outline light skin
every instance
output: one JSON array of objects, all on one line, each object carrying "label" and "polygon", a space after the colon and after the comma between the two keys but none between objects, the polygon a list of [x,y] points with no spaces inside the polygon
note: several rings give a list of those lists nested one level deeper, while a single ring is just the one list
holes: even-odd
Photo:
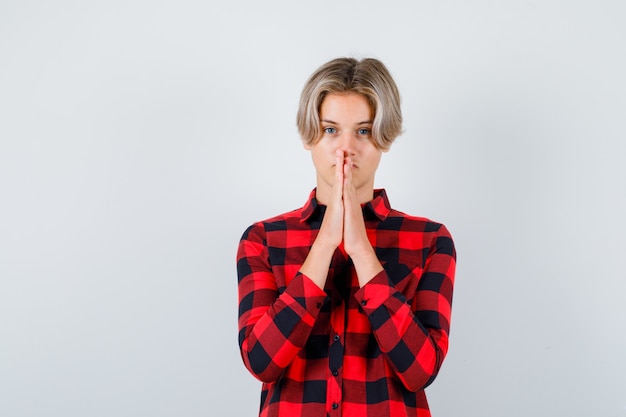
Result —
[{"label": "light skin", "polygon": [[361,205],[373,199],[375,173],[383,151],[375,146],[371,134],[374,114],[366,98],[358,93],[333,93],[326,96],[320,107],[321,137],[312,144],[305,144],[305,148],[311,152],[317,178],[316,199],[327,207],[318,235],[300,271],[323,289],[325,284],[332,256],[341,243],[353,262],[361,288],[383,269],[367,236]]}]

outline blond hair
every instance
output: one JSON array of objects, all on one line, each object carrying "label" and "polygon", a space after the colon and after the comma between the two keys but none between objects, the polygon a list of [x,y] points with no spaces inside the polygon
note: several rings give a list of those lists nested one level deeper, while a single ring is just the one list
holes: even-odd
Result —
[{"label": "blond hair", "polygon": [[321,136],[320,121],[319,113],[322,102],[327,95],[333,93],[356,93],[365,97],[368,101],[374,114],[372,137],[375,146],[383,150],[388,150],[393,142],[402,132],[402,117],[399,91],[390,73],[381,61],[373,58],[367,58],[360,60],[352,58],[338,58],[325,63],[312,74],[303,87],[296,119],[298,130],[304,143],[308,145],[316,143]]}]

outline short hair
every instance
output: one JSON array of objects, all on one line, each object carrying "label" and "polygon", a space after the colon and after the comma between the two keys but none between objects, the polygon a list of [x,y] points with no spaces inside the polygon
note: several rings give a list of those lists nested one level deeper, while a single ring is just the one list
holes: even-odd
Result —
[{"label": "short hair", "polygon": [[392,143],[402,132],[402,115],[400,105],[400,96],[397,86],[390,73],[381,61],[373,58],[367,58],[360,60],[353,58],[343,57],[334,59],[322,65],[309,78],[302,89],[296,120],[299,133],[304,143],[309,145],[315,143],[321,138],[320,119],[319,114],[322,102],[327,95],[333,93],[356,93],[365,97],[368,101],[374,114],[372,138],[376,147],[383,150],[388,150]]}]

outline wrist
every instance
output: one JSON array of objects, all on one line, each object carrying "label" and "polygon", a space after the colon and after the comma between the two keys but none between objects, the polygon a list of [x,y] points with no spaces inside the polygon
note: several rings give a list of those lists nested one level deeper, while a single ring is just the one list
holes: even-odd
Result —
[{"label": "wrist", "polygon": [[383,267],[372,248],[371,250],[363,253],[356,253],[350,256],[355,269],[360,287],[364,286],[368,282],[385,269]]},{"label": "wrist", "polygon": [[331,260],[335,250],[332,245],[328,245],[317,241],[315,241],[311,247],[306,259],[300,268],[300,272],[314,282],[319,288],[324,289]]},{"label": "wrist", "polygon": [[350,257],[355,264],[368,264],[379,263],[378,259],[373,248],[369,244],[368,247],[365,247],[351,250],[350,252],[347,252]]},{"label": "wrist", "polygon": [[313,243],[311,247],[310,252],[314,252],[321,256],[327,256],[332,257],[332,256],[339,245],[332,242],[322,240],[318,238]]}]

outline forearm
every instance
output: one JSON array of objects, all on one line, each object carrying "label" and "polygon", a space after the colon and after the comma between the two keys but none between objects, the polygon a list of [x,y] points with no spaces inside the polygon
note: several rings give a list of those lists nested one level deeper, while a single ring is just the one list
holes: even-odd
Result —
[{"label": "forearm", "polygon": [[383,267],[376,255],[374,250],[369,241],[367,241],[362,250],[353,252],[350,256],[354,265],[360,287],[362,287],[373,278],[381,272],[383,271]]},{"label": "forearm", "polygon": [[413,392],[425,387],[433,380],[439,369],[447,351],[447,333],[444,329],[427,327],[419,319],[419,312],[414,311],[403,295],[390,283],[388,275],[384,272],[379,274],[357,292],[355,296],[370,321],[373,333],[381,350],[405,387]]},{"label": "forearm", "polygon": [[327,244],[316,240],[311,247],[308,255],[300,269],[300,272],[316,284],[320,289],[324,288],[326,281],[330,264],[334,253],[336,249],[336,246]]},{"label": "forearm", "polygon": [[[279,297],[276,292],[272,298],[267,292],[259,291],[248,297],[240,297],[240,317],[239,321],[241,354],[245,364],[251,373],[261,381],[268,382],[276,380],[299,352],[306,343],[310,334],[326,294],[300,273],[291,282]],[[257,298],[253,303],[246,300],[251,297]],[[246,293],[246,289],[242,290],[240,285],[240,294]],[[251,304],[261,304],[251,308]]]},{"label": "forearm", "polygon": [[239,342],[242,358],[246,366],[254,376],[263,381],[270,382],[278,378],[304,345],[305,345],[321,306],[328,295],[309,279],[298,273],[287,281],[283,277],[278,280],[270,263],[264,227],[256,225],[247,230],[240,241],[237,258],[239,313]]},{"label": "forearm", "polygon": [[[422,389],[431,383],[437,375],[447,353],[456,260],[456,256],[453,243],[447,230],[443,226],[432,242],[431,250],[423,265],[404,270],[400,268],[397,273],[393,267],[388,271],[381,272],[354,294],[368,317],[374,334],[381,350],[400,379],[407,389],[414,390]],[[414,280],[416,288],[405,294],[397,289],[396,283]]]}]

